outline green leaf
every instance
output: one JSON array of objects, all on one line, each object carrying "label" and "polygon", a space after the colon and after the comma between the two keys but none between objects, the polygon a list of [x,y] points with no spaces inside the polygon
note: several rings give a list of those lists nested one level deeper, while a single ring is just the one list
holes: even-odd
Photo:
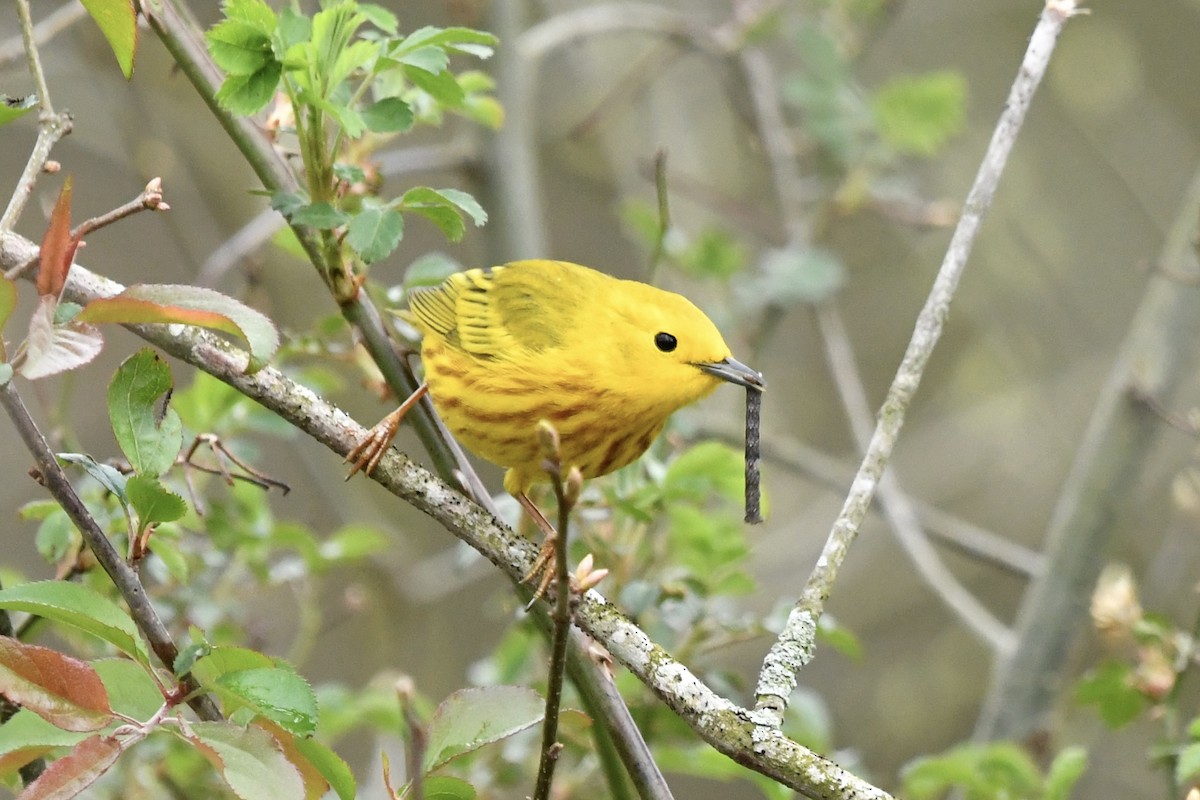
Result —
[{"label": "green leaf", "polygon": [[828,645],[838,652],[854,661],[861,661],[863,654],[863,647],[860,641],[853,631],[839,624],[829,613],[824,613],[818,620],[817,632],[818,640]]},{"label": "green leaf", "polygon": [[140,720],[150,719],[160,708],[164,702],[161,689],[144,667],[131,660],[120,658],[106,658],[93,661],[92,666],[103,682],[108,694],[110,705],[115,712]]},{"label": "green leaf", "polygon": [[226,17],[246,24],[265,34],[271,33],[276,28],[276,15],[269,5],[261,0],[225,0],[223,7]]},{"label": "green leaf", "polygon": [[452,74],[448,72],[433,73],[411,65],[403,66],[404,74],[412,83],[444,106],[451,108],[459,108],[465,100],[465,93]]},{"label": "green leaf", "polygon": [[876,91],[872,105],[881,138],[898,152],[930,157],[936,153],[948,139],[962,130],[965,118],[966,82],[961,74],[951,71],[941,71],[918,76],[901,76],[891,79]]},{"label": "green leaf", "polygon": [[544,715],[544,699],[529,688],[514,686],[493,686],[459,690],[448,697],[440,704],[429,724],[427,747],[424,756],[422,769],[426,773],[443,765],[456,757],[502,739],[537,724]]},{"label": "green leaf", "polygon": [[228,646],[214,647],[194,664],[190,672],[203,687],[215,689],[221,676],[241,670],[273,668],[275,665],[271,658],[251,649]]},{"label": "green leaf", "polygon": [[449,56],[443,48],[426,46],[413,50],[409,50],[398,56],[393,56],[394,60],[400,63],[416,67],[430,73],[437,74],[444,72],[449,65]]},{"label": "green leaf", "polygon": [[1095,668],[1078,683],[1076,691],[1076,702],[1085,705],[1095,705],[1103,721],[1110,727],[1116,729],[1124,726],[1133,721],[1149,704],[1147,699],[1130,684],[1130,667],[1120,662],[1108,661]]},{"label": "green leaf", "polygon": [[414,125],[414,115],[410,106],[398,97],[390,97],[379,100],[366,108],[362,112],[362,118],[368,130],[378,133],[386,133],[403,132],[408,130]]},{"label": "green leaf", "polygon": [[65,557],[75,543],[76,539],[75,528],[69,517],[60,508],[57,512],[50,515],[39,525],[35,538],[35,547],[40,555],[49,563],[56,563]]},{"label": "green leaf", "polygon": [[422,785],[423,797],[427,800],[475,800],[478,795],[474,787],[465,780],[452,776],[438,775],[426,777]]},{"label": "green leaf", "polygon": [[314,738],[297,738],[293,741],[297,751],[313,765],[321,776],[326,780],[341,800],[353,800],[356,796],[356,782],[351,770],[344,760],[328,747]]},{"label": "green leaf", "polygon": [[123,362],[109,386],[108,395],[109,416],[117,442],[137,473],[157,477],[172,467],[182,447],[182,424],[176,412],[166,405],[173,390],[173,381],[169,366],[152,348],[144,348]]},{"label": "green leaf", "polygon": [[376,528],[364,525],[351,525],[340,530],[319,545],[320,556],[329,561],[347,561],[356,560],[386,550],[388,546],[388,539]]},{"label": "green leaf", "polygon": [[205,34],[209,51],[215,63],[229,75],[250,76],[266,67],[275,60],[270,37],[265,33],[253,25],[236,20],[226,20],[216,25]]},{"label": "green leaf", "polygon": [[1,276],[0,277],[0,330],[6,324],[10,316],[16,305],[18,293],[16,283]]},{"label": "green leaf", "polygon": [[80,0],[88,13],[98,25],[109,44],[125,77],[129,80],[133,70],[137,38],[136,12],[132,0]]},{"label": "green leaf", "polygon": [[128,505],[128,498],[125,490],[128,479],[125,475],[112,466],[98,462],[91,456],[87,454],[71,453],[57,453],[56,458],[63,462],[80,466],[107,491],[115,495],[122,505]]},{"label": "green leaf", "polygon": [[438,190],[442,196],[458,208],[468,214],[477,227],[485,225],[488,219],[487,213],[474,197],[466,192],[451,188]]},{"label": "green leaf", "polygon": [[6,362],[0,362],[0,386],[6,385],[11,379],[14,373],[14,370],[11,364]]},{"label": "green leaf", "polygon": [[1177,785],[1185,785],[1191,782],[1200,772],[1200,743],[1192,743],[1183,748],[1179,754],[1175,772],[1175,780]]},{"label": "green leaf", "polygon": [[282,73],[282,64],[273,60],[249,75],[229,75],[216,94],[216,98],[222,107],[235,114],[249,116],[260,112],[274,98]]},{"label": "green leaf", "polygon": [[249,708],[298,736],[310,736],[315,732],[318,714],[316,698],[310,686],[291,668],[272,667],[249,669],[225,673],[216,682],[222,697]]},{"label": "green leaf", "polygon": [[251,361],[247,372],[253,372],[274,355],[279,345],[279,334],[271,320],[261,313],[232,298],[210,289],[191,285],[141,284],[128,287],[117,296],[90,302],[80,314],[80,319],[88,322],[145,323],[180,323],[209,328],[238,336],[245,340],[251,352]]},{"label": "green leaf", "polygon": [[290,221],[297,224],[310,226],[314,228],[331,230],[347,223],[350,217],[347,213],[334,208],[329,202],[319,202],[299,207],[286,216]]},{"label": "green leaf", "polygon": [[339,162],[333,165],[333,170],[334,176],[340,180],[352,184],[366,182],[366,175],[363,169],[359,166],[352,164],[348,164]]},{"label": "green leaf", "polygon": [[429,26],[414,31],[395,45],[388,56],[398,59],[409,53],[428,47],[445,48],[486,58],[498,41],[494,35],[485,32],[463,27],[440,28]]},{"label": "green leaf", "polygon": [[310,18],[296,11],[290,6],[286,6],[281,10],[277,32],[280,47],[276,54],[280,56],[296,45],[310,41],[312,28],[312,22]]},{"label": "green leaf", "polygon": [[244,800],[292,800],[305,796],[303,780],[296,768],[284,755],[271,735],[257,727],[242,728],[229,722],[196,722],[189,725],[185,732],[219,772],[236,795]]},{"label": "green leaf", "polygon": [[1053,760],[1048,769],[1042,796],[1042,800],[1069,800],[1073,788],[1086,769],[1088,757],[1085,749],[1081,747],[1067,747],[1058,753]]},{"label": "green leaf", "polygon": [[0,589],[0,608],[27,612],[79,629],[113,645],[142,664],[149,664],[148,652],[128,614],[109,600],[92,589],[83,585],[65,581],[42,581]]},{"label": "green leaf", "polygon": [[37,108],[38,102],[36,93],[21,97],[12,97],[0,93],[0,126],[10,123]]},{"label": "green leaf", "polygon": [[395,14],[381,6],[371,3],[358,3],[358,10],[371,24],[393,37],[398,33],[398,20]]},{"label": "green leaf", "polygon": [[187,511],[187,505],[181,496],[167,489],[153,475],[139,474],[129,479],[127,486],[127,493],[131,504],[137,512],[139,521],[139,533],[152,525],[174,521],[183,517]]},{"label": "green leaf", "polygon": [[688,500],[701,503],[715,492],[728,500],[741,502],[744,490],[744,468],[742,454],[728,446],[718,442],[708,441],[690,447],[671,462],[663,478],[663,496],[669,501]]},{"label": "green leaf", "polygon": [[359,213],[349,224],[346,239],[347,244],[357,252],[364,261],[369,264],[380,260],[391,254],[398,245],[403,235],[404,224],[402,215],[393,209],[368,208]]}]

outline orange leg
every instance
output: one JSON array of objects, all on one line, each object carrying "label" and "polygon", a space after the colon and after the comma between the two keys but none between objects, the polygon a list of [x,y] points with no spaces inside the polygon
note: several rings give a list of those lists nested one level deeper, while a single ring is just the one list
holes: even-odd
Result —
[{"label": "orange leg", "polygon": [[372,472],[395,437],[401,423],[406,415],[428,391],[428,383],[422,383],[400,406],[377,423],[367,434],[346,456],[344,462],[352,464],[347,480],[361,470],[366,476]]},{"label": "orange leg", "polygon": [[537,587],[529,603],[529,607],[544,595],[556,572],[556,561],[555,549],[558,533],[537,506],[523,492],[514,495],[518,502],[545,536],[533,565],[522,578],[522,583],[531,583],[537,578]]}]

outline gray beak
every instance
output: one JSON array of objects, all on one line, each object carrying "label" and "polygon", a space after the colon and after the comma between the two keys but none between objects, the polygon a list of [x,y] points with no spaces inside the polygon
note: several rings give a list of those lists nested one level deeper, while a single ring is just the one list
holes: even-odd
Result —
[{"label": "gray beak", "polygon": [[718,362],[695,364],[700,370],[732,383],[761,391],[766,387],[762,374],[745,365],[730,356]]}]

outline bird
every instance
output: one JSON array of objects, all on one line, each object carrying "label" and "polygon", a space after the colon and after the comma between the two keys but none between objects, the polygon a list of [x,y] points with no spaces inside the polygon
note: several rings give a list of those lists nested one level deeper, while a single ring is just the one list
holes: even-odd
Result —
[{"label": "bird", "polygon": [[533,485],[549,480],[536,430],[540,421],[547,420],[559,435],[562,468],[576,467],[584,479],[599,477],[632,463],[648,449],[675,411],[707,396],[724,382],[758,391],[765,389],[763,375],[735,359],[715,324],[693,303],[681,295],[565,261],[535,259],[450,274],[440,285],[410,289],[406,317],[422,335],[423,385],[381,422],[346,456],[354,471],[372,472],[405,415],[426,391],[447,428],[470,452],[506,469],[502,484],[550,539],[554,529],[528,497]]}]

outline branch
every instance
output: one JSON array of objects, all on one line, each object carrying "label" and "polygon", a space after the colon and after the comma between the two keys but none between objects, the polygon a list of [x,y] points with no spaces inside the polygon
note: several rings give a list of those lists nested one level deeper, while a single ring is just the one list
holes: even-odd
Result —
[{"label": "branch", "polygon": [[[819,800],[884,800],[890,796],[787,738],[753,711],[741,709],[711,690],[593,590],[584,596],[574,618],[579,627],[594,637],[714,747],[744,765]],[[164,325],[129,325],[130,330],[152,344],[228,384],[343,457],[367,432],[346,414],[271,366],[246,375],[249,354],[203,330]],[[474,548],[516,582],[526,574],[536,559],[536,546],[420,466],[390,448],[370,477],[390,492],[434,519],[452,534]],[[125,287],[75,264],[63,297],[80,304],[119,293]],[[0,233],[0,266],[24,262],[35,254],[36,246],[19,235]]]},{"label": "branch", "polygon": [[[13,382],[9,380],[0,386],[0,401],[26,446],[35,459],[39,473],[38,478],[73,522],[84,540],[127,603],[131,616],[163,665],[172,672],[179,652],[168,631],[151,603],[136,571],[122,559],[74,489],[22,401]],[[217,720],[223,718],[208,695],[198,694],[189,704],[202,719]],[[199,692],[199,687],[189,675],[182,680],[187,693]]]},{"label": "branch", "polygon": [[765,658],[756,692],[756,710],[780,726],[800,669],[812,659],[817,623],[841,566],[867,512],[903,423],[904,417],[934,347],[940,337],[950,303],[985,214],[989,208],[1005,164],[1034,93],[1046,69],[1056,41],[1066,20],[1077,13],[1075,0],[1047,0],[1001,116],[980,167],[940,269],[915,326],[914,332],[878,417],[878,422],[850,491],[814,569],[781,634]]},{"label": "branch", "polygon": [[[1049,707],[1071,644],[1086,614],[1087,600],[1103,563],[1116,516],[1135,486],[1146,455],[1160,431],[1160,420],[1139,398],[1164,396],[1183,376],[1197,338],[1197,322],[1200,318],[1200,290],[1156,272],[1150,282],[1114,364],[1103,386],[1048,526],[1046,550],[1047,568],[1028,590],[1017,616],[1017,640],[1014,649],[997,662],[975,733],[976,739],[1023,738],[1040,724]],[[1200,276],[1200,265],[1192,238],[1200,208],[1200,175],[1197,171],[1164,242],[1160,263],[1172,265],[1174,271]]]}]

